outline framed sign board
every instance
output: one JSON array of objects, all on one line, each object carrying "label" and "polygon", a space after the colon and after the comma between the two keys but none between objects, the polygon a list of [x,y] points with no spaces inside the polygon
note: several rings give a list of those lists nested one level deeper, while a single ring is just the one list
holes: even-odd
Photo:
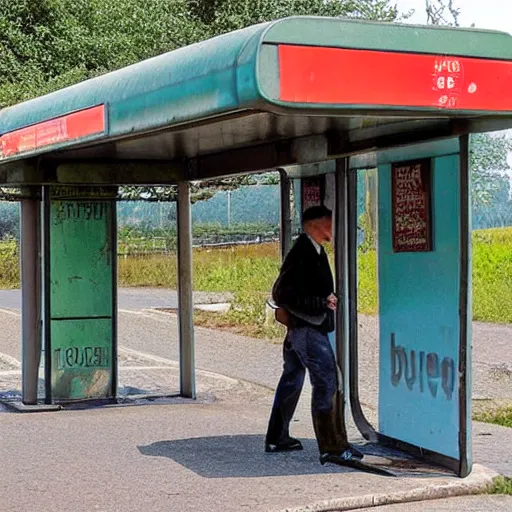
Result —
[{"label": "framed sign board", "polygon": [[323,205],[324,201],[325,187],[325,177],[323,174],[322,176],[302,178],[301,182],[302,188],[301,192],[302,200],[302,212],[306,211],[310,207]]},{"label": "framed sign board", "polygon": [[431,190],[431,159],[425,159],[391,164],[392,178],[392,240],[393,252],[427,252],[432,251],[432,229],[431,225],[432,219]]}]

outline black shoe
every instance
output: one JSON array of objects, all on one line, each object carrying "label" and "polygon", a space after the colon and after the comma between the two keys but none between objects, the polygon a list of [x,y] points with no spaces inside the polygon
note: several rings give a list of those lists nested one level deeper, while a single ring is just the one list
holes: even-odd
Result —
[{"label": "black shoe", "polygon": [[339,454],[325,453],[320,455],[320,460],[321,466],[329,462],[342,465],[343,461],[356,460],[352,453],[350,449],[346,449],[343,453]]},{"label": "black shoe", "polygon": [[293,438],[289,438],[284,441],[277,444],[265,443],[265,452],[269,453],[280,452],[295,451],[303,449],[302,443],[297,439]]},{"label": "black shoe", "polygon": [[353,445],[349,445],[349,449],[353,456],[355,458],[360,460],[364,458],[364,453],[362,452],[357,448]]}]

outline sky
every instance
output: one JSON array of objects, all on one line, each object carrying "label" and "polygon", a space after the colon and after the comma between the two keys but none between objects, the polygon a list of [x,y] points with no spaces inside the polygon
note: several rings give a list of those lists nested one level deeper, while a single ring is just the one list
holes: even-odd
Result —
[{"label": "sky", "polygon": [[[497,30],[504,31],[512,34],[512,0],[454,0],[454,7],[460,9],[459,24],[464,27],[469,27],[474,24],[475,28]],[[400,12],[404,13],[414,9],[415,13],[405,22],[422,24],[426,23],[425,0],[396,0],[389,2],[397,5]],[[512,167],[512,152],[509,156],[509,162]],[[512,180],[512,170],[510,174]]]},{"label": "sky", "polygon": [[[512,0],[454,0],[454,6],[460,9],[461,12],[459,20],[461,26],[470,26],[474,23],[476,28],[499,30],[512,33]],[[417,12],[407,21],[410,23],[426,23],[425,4],[425,0],[392,0],[390,3],[397,5],[400,12],[406,12],[413,9]]]}]

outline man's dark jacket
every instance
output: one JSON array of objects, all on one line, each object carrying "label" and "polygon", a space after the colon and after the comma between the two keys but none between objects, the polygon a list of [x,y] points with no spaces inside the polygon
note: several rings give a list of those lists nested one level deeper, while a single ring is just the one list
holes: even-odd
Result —
[{"label": "man's dark jacket", "polygon": [[292,327],[307,326],[312,326],[325,333],[332,332],[334,328],[334,314],[327,306],[327,298],[334,290],[333,277],[325,251],[322,247],[320,255],[307,234],[301,234],[286,257],[272,291],[273,300],[278,306],[287,310],[292,316]]}]

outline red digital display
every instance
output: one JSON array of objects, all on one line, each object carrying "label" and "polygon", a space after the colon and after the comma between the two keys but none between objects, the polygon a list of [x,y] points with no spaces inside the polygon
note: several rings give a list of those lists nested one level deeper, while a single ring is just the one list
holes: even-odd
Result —
[{"label": "red digital display", "polygon": [[280,99],[287,102],[323,104],[340,104],[370,106],[427,107],[460,110],[491,111],[512,111],[512,61],[502,61],[473,58],[346,49],[279,45]]},{"label": "red digital display", "polygon": [[35,150],[39,148],[52,145],[71,140],[78,139],[105,132],[105,109],[104,104],[46,121],[2,135],[0,138],[0,158],[7,158],[22,153]]}]

